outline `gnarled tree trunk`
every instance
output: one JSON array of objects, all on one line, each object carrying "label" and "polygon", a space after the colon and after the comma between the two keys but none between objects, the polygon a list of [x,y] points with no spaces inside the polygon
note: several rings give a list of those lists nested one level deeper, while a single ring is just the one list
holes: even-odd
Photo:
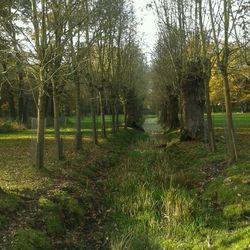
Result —
[{"label": "gnarled tree trunk", "polygon": [[187,72],[182,84],[181,89],[182,100],[183,114],[184,123],[181,129],[181,140],[183,141],[190,140],[194,140],[203,138],[204,134],[204,115],[205,95],[204,84],[202,70],[202,66],[200,60],[195,62],[190,62],[187,68]]}]

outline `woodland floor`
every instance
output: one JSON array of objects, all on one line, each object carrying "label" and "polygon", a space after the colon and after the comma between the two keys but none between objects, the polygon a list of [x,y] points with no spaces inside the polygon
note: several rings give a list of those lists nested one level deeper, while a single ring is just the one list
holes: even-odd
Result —
[{"label": "woodland floor", "polygon": [[200,142],[179,143],[177,131],[164,135],[154,117],[146,120],[144,127],[147,133],[142,133],[130,130],[120,131],[117,135],[101,141],[99,146],[93,145],[89,139],[85,140],[83,152],[75,155],[72,137],[65,138],[65,149],[66,161],[59,164],[53,159],[53,142],[49,137],[46,141],[46,169],[36,170],[32,165],[33,146],[31,140],[21,136],[15,139],[1,138],[0,143],[1,160],[0,167],[1,174],[0,181],[0,249],[86,249],[90,250],[107,249],[117,250],[197,249],[250,249],[250,130],[244,126],[237,129],[237,137],[241,155],[239,162],[229,167],[226,163],[226,150],[223,127],[216,130],[218,151],[214,154],[209,153],[205,144]]}]

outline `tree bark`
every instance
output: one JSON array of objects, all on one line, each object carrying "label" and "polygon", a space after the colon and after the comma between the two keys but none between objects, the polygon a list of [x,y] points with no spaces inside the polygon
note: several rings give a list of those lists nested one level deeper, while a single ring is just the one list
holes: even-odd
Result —
[{"label": "tree bark", "polygon": [[115,107],[114,102],[112,99],[111,108],[111,112],[112,126],[112,133],[114,134],[116,131],[115,116]]},{"label": "tree bark", "polygon": [[166,100],[166,105],[165,109],[166,111],[165,118],[162,119],[164,119],[163,122],[166,126],[170,130],[176,129],[180,127],[180,121],[178,116],[179,108],[179,103],[178,96],[170,93],[169,94],[168,100]]},{"label": "tree bark", "polygon": [[94,92],[92,88],[91,93],[91,110],[92,124],[93,136],[93,140],[95,144],[98,144],[98,135],[97,131],[96,116],[96,109],[95,107]]},{"label": "tree bark", "polygon": [[101,123],[102,137],[105,138],[107,137],[106,131],[106,127],[105,114],[104,107],[103,96],[100,90],[99,92],[100,107],[101,119]]},{"label": "tree bark", "polygon": [[54,79],[52,79],[53,97],[53,101],[54,119],[54,133],[55,137],[56,153],[56,157],[59,161],[64,159],[63,153],[62,140],[60,134],[60,128],[59,105],[59,98],[56,86]]},{"label": "tree bark", "polygon": [[119,118],[119,109],[120,108],[116,107],[116,131],[119,131],[119,124],[120,126],[119,121],[120,123]]},{"label": "tree bark", "polygon": [[184,125],[181,130],[181,141],[201,139],[204,137],[204,107],[205,101],[204,84],[202,76],[202,69],[200,69],[200,62],[191,62],[188,67],[186,77],[185,77],[181,87],[183,106]]},{"label": "tree bark", "polygon": [[229,154],[230,156],[229,163],[232,163],[238,160],[238,150],[236,144],[235,136],[235,132],[233,123],[232,108],[230,92],[229,84],[228,73],[226,68],[224,68],[223,70],[222,68],[222,73],[224,86],[225,106],[226,110],[227,124],[227,141]]},{"label": "tree bark", "polygon": [[79,80],[77,75],[75,78],[75,86],[76,106],[76,125],[75,142],[75,146],[77,151],[82,150],[82,139],[81,122],[81,111],[80,94],[80,85]]},{"label": "tree bark", "polygon": [[128,125],[128,116],[127,109],[127,105],[126,101],[123,102],[123,106],[124,120],[124,128],[127,129]]},{"label": "tree bark", "polygon": [[216,149],[214,131],[212,117],[212,109],[211,109],[209,85],[211,74],[211,64],[210,60],[207,59],[207,44],[203,25],[202,10],[202,0],[199,0],[199,17],[200,29],[202,45],[203,61],[202,61],[204,80],[205,93],[206,101],[207,122],[207,128],[208,136],[209,148],[211,152],[215,152]]},{"label": "tree bark", "polygon": [[44,154],[45,134],[45,80],[44,71],[42,68],[40,71],[40,83],[41,85],[39,89],[38,105],[37,118],[38,119],[37,124],[37,140],[36,159],[36,166],[39,168],[43,168],[44,164]]}]

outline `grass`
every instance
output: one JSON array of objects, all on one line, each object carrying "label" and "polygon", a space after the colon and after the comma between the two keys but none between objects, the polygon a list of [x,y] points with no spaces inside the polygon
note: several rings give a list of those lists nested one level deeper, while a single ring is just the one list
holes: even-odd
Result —
[{"label": "grass", "polygon": [[[32,165],[33,159],[34,147],[33,142],[29,139],[24,138],[20,139],[13,138],[0,140],[0,147],[1,155],[0,170],[1,174],[0,181],[0,209],[1,213],[0,220],[0,248],[7,249],[49,249],[48,246],[52,249],[78,249],[85,244],[84,239],[85,221],[92,212],[93,203],[96,198],[95,187],[92,187],[92,180],[105,166],[114,165],[119,161],[121,151],[127,150],[127,146],[138,136],[132,130],[127,130],[105,140],[100,140],[99,145],[94,145],[89,138],[84,140],[84,150],[79,153],[74,153],[74,141],[70,138],[65,138],[65,152],[66,160],[63,162],[57,162],[54,158],[54,142],[50,138],[46,138],[45,163],[45,169],[37,169]],[[23,131],[21,135],[25,136],[28,131]],[[115,145],[116,150],[112,150]],[[37,245],[35,247],[32,242]]]},{"label": "grass", "polygon": [[[224,164],[226,156],[224,142],[218,142],[218,151],[214,154],[209,153],[205,145],[197,142],[180,143],[177,138],[178,134],[168,135],[173,141],[167,143],[167,147],[163,149],[155,148],[165,139],[151,138],[143,138],[130,147],[123,163],[111,172],[107,181],[109,191],[106,200],[106,204],[112,207],[112,224],[106,228],[110,231],[111,243],[111,249],[211,249],[248,249],[250,245],[249,207],[250,197],[249,183],[250,179],[250,158],[249,154],[250,142],[250,130],[245,129],[238,135],[241,158],[236,164],[228,167]],[[221,136],[221,130],[217,130],[217,136]]]},{"label": "grass", "polygon": [[[248,113],[234,113],[233,116],[234,125],[236,129],[239,128],[250,128],[250,114]],[[225,128],[226,126],[226,114],[224,113],[214,113],[213,116],[214,126],[217,128]]]},{"label": "grass", "polygon": [[[48,128],[46,132],[45,169],[39,170],[33,166],[35,150],[34,144],[35,134],[34,130],[26,130],[0,134],[0,150],[1,154],[0,175],[0,246],[6,249],[24,249],[25,243],[27,238],[39,245],[41,250],[50,247],[54,249],[80,249],[85,240],[84,231],[87,226],[86,220],[92,212],[96,216],[95,203],[101,199],[101,210],[105,211],[107,219],[100,229],[94,225],[92,238],[100,241],[103,231],[109,235],[109,247],[114,250],[123,249],[154,249],[248,249],[250,235],[249,222],[250,211],[249,207],[250,195],[249,187],[250,173],[250,132],[247,124],[250,124],[250,114],[234,114],[237,131],[237,138],[241,156],[237,164],[225,168],[226,150],[225,141],[219,140],[216,154],[210,154],[205,144],[197,142],[180,143],[177,130],[163,137],[156,134],[152,137],[129,130],[125,131],[121,130],[115,137],[110,137],[106,140],[101,139],[99,145],[93,145],[91,137],[91,120],[86,118],[83,122],[84,150],[78,154],[74,152],[74,131],[73,118],[69,119],[67,128],[62,129],[66,161],[59,163],[54,160],[55,150],[53,136],[53,129]],[[223,137],[223,114],[215,114],[214,121],[217,129],[216,134],[219,139]],[[160,128],[155,126],[154,118],[150,116],[151,122],[146,129],[153,132]],[[167,143],[166,148],[157,148],[162,143]],[[103,187],[103,192],[98,195],[99,185]],[[100,183],[99,174],[105,174]]]}]

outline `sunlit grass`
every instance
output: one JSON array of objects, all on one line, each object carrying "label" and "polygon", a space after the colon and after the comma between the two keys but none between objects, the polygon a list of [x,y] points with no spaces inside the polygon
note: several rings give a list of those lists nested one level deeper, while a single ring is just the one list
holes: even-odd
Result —
[{"label": "sunlit grass", "polygon": [[[224,174],[216,175],[207,182],[208,177],[204,172],[204,167],[210,165],[216,168],[216,164],[225,161],[227,155],[225,141],[217,142],[218,151],[214,154],[210,154],[205,144],[197,142],[189,142],[183,143],[179,142],[177,132],[171,133],[171,142],[166,142],[166,148],[156,148],[163,141],[156,138],[139,141],[130,148],[123,163],[113,170],[107,182],[110,190],[116,190],[106,197],[106,203],[112,207],[113,217],[117,230],[111,233],[111,249],[200,249],[207,249],[208,245],[215,249],[247,249],[250,243],[249,238],[249,227],[243,213],[247,213],[247,205],[250,199],[250,192],[248,188],[248,179],[250,163],[250,156],[249,152],[250,144],[250,129],[242,128],[238,136],[241,159],[234,165],[227,168]],[[239,200],[246,202],[243,209],[230,211],[228,205],[236,203],[233,207],[239,207]],[[223,216],[223,208],[227,208],[234,220],[233,221]],[[216,135],[221,136],[222,130],[217,128]]]}]

